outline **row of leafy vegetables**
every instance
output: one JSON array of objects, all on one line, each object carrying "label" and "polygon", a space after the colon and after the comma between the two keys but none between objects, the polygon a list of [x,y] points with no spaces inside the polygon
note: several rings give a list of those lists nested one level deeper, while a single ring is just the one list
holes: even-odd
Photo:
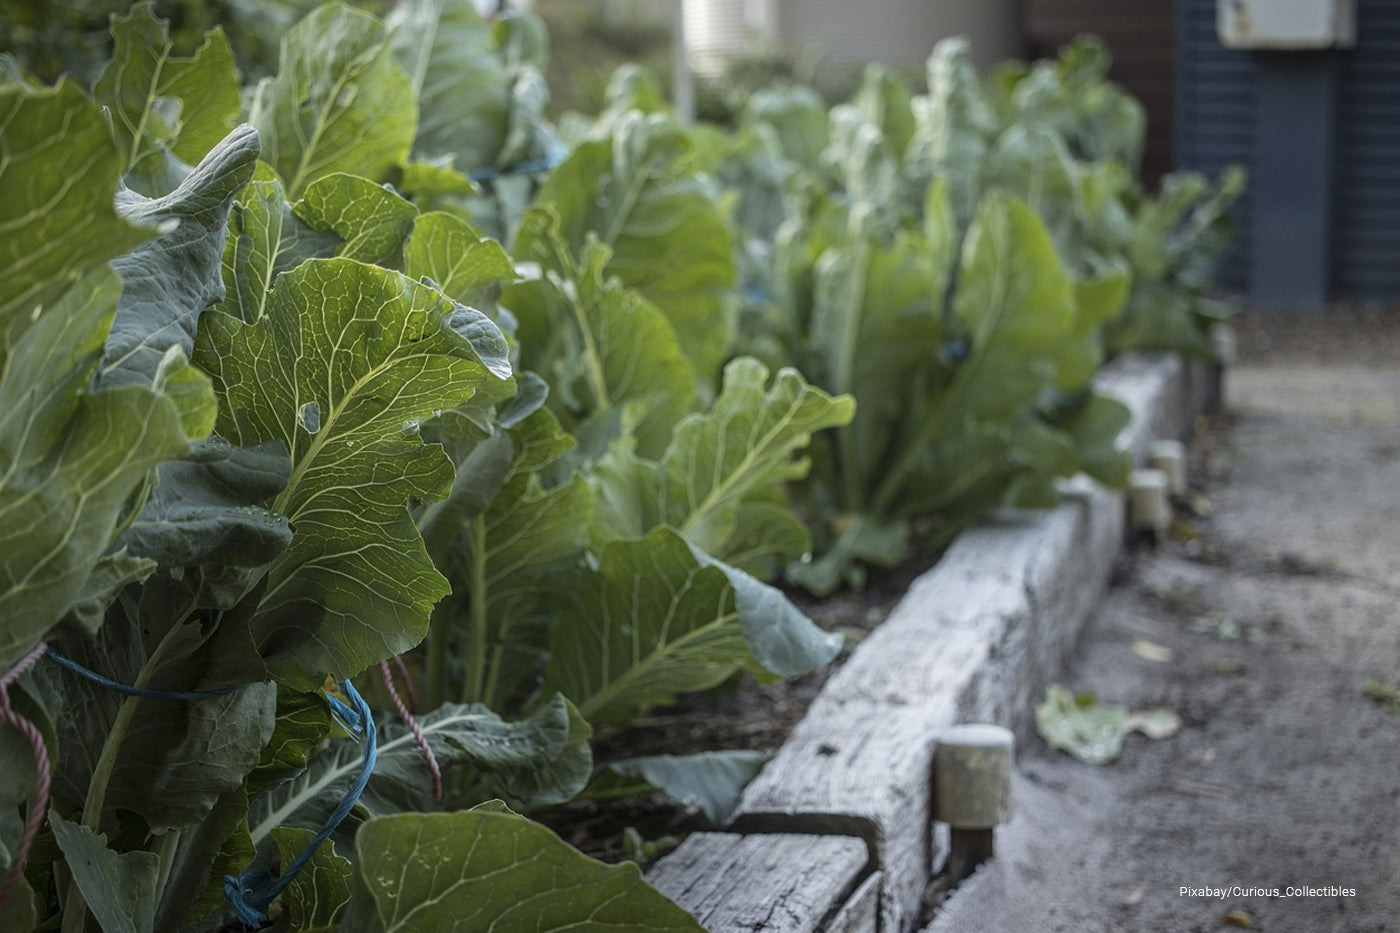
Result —
[{"label": "row of leafy vegetables", "polygon": [[[594,762],[591,745],[653,708],[747,672],[767,682],[817,669],[840,648],[773,585],[784,576],[821,594],[903,558],[912,534],[943,539],[995,505],[1051,505],[1057,479],[1081,471],[1116,484],[1128,465],[1114,443],[1127,415],[1090,385],[1105,350],[1160,345],[1206,353],[1210,275],[1241,180],[1172,176],[1153,197],[1134,178],[1143,132],[1141,108],[1106,80],[1102,49],[1083,41],[1054,62],[1007,66],[981,82],[957,40],[934,50],[925,95],[874,69],[850,102],[829,110],[808,90],[780,87],[753,96],[736,131],[679,123],[644,75],[620,72],[603,115],[554,127],[545,119],[547,35],[528,14],[481,20],[468,0],[404,0],[383,19],[338,3],[319,7],[285,35],[276,74],[241,88],[227,39],[216,29],[192,56],[179,55],[148,3],[112,20],[113,57],[89,87],[39,84],[10,59],[0,71],[0,670],[1,930],[215,930],[234,921],[226,888],[251,869],[276,878],[365,769],[337,683],[395,658],[442,776],[437,790],[412,728],[384,717],[374,766],[350,815],[265,912],[273,928],[297,930],[698,930],[693,919],[643,883],[635,867],[594,863],[523,815],[579,798],[662,788],[720,819],[760,760],[746,751]],[[43,648],[101,675],[102,683],[38,656]]]}]

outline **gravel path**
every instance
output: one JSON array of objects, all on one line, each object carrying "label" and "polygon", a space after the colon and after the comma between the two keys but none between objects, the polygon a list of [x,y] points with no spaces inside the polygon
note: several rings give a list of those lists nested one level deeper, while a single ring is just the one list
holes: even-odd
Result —
[{"label": "gravel path", "polygon": [[[1394,322],[1334,316],[1320,321],[1291,321],[1274,332],[1255,321],[1241,328],[1245,358],[1228,374],[1229,415],[1207,440],[1193,480],[1203,486],[1211,515],[1188,520],[1161,550],[1131,556],[1064,678],[1066,685],[1133,708],[1170,706],[1186,721],[1180,734],[1156,742],[1131,736],[1120,760],[1104,767],[1082,764],[1037,742],[1021,754],[1014,821],[998,831],[998,855],[945,904],[927,931],[1202,931],[1246,927],[1267,931],[1400,931],[1400,715],[1364,693],[1366,680],[1400,683],[1400,360]],[[1182,889],[1227,889],[1225,894],[1182,893]],[[1287,897],[1289,887],[1318,891]]]}]

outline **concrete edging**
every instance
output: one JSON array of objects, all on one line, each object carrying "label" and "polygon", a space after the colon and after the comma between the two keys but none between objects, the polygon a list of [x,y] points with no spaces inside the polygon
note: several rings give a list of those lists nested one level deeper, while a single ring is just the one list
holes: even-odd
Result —
[{"label": "concrete edging", "polygon": [[[1030,736],[1034,703],[1073,649],[1083,625],[1100,601],[1125,532],[1123,498],[1081,477],[1068,486],[1064,503],[1047,513],[1003,513],[958,537],[937,565],[916,579],[889,618],[872,632],[827,684],[774,758],[748,787],[728,832],[695,835],[651,870],[649,879],[716,933],[758,929],[796,933],[903,933],[916,925],[935,860],[931,766],[937,733],[953,724],[978,720],[1008,726],[1024,741]],[[1219,370],[1170,355],[1126,355],[1105,366],[1095,386],[1128,405],[1134,417],[1122,440],[1141,463],[1152,439],[1187,436],[1197,415],[1219,401]],[[850,858],[856,840],[865,847],[860,865]],[[766,834],[766,844],[755,845],[752,834]],[[697,880],[697,870],[721,873]]]}]

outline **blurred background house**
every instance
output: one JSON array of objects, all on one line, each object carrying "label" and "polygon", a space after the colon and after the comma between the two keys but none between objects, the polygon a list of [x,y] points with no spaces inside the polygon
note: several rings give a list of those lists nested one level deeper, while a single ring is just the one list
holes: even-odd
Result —
[{"label": "blurred background house", "polygon": [[[1237,243],[1221,269],[1220,285],[1262,307],[1313,307],[1332,301],[1374,304],[1400,301],[1400,0],[821,0],[593,0],[608,19],[634,27],[643,22],[682,30],[691,68],[703,84],[763,61],[838,97],[848,91],[866,62],[881,61],[921,85],[924,59],[938,39],[958,34],[969,36],[982,69],[1004,59],[1045,57],[1079,33],[1097,33],[1114,55],[1112,77],[1143,101],[1150,121],[1142,174],[1150,185],[1175,168],[1215,173],[1234,161],[1250,169],[1251,187],[1236,209]],[[1304,24],[1300,34],[1270,35],[1276,22]]]}]

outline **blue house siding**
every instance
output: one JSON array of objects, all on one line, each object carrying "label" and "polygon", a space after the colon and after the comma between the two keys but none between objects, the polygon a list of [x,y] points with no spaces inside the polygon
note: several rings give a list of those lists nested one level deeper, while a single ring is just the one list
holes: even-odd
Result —
[{"label": "blue house siding", "polygon": [[1333,290],[1336,297],[1357,302],[1384,302],[1400,300],[1400,3],[1395,0],[1360,0],[1357,11],[1358,48],[1340,54],[1338,82],[1338,132],[1335,168],[1334,220],[1332,228]]},{"label": "blue house siding", "polygon": [[[1400,302],[1400,0],[1357,0],[1357,47],[1313,56],[1330,64],[1314,71],[1331,118],[1310,125],[1330,128],[1330,165],[1316,177],[1327,208],[1317,214],[1327,230],[1293,230],[1300,240],[1314,240],[1326,263],[1324,291],[1329,298],[1359,302]],[[1280,183],[1279,163],[1280,133],[1278,85],[1268,98],[1260,87],[1306,59],[1298,53],[1256,52],[1225,49],[1218,42],[1215,27],[1216,0],[1177,0],[1177,90],[1176,165],[1212,174],[1234,160],[1254,169],[1255,183],[1237,208],[1237,243],[1220,270],[1219,285],[1226,291],[1255,295],[1268,292],[1268,282],[1250,281],[1277,260],[1255,251],[1273,252],[1252,225],[1269,223],[1258,205],[1262,186]],[[1314,113],[1296,116],[1296,139],[1310,143],[1306,133]],[[1269,160],[1270,171],[1260,171],[1262,158]],[[1269,127],[1261,121],[1272,113]]]},{"label": "blue house siding", "polygon": [[[1230,163],[1252,164],[1256,136],[1257,96],[1257,77],[1251,53],[1221,47],[1216,35],[1216,0],[1177,0],[1178,43],[1175,163],[1178,168],[1199,171],[1215,178]],[[1234,246],[1222,262],[1217,279],[1218,288],[1229,293],[1247,293],[1250,249],[1253,188],[1235,206],[1236,234]]]}]

